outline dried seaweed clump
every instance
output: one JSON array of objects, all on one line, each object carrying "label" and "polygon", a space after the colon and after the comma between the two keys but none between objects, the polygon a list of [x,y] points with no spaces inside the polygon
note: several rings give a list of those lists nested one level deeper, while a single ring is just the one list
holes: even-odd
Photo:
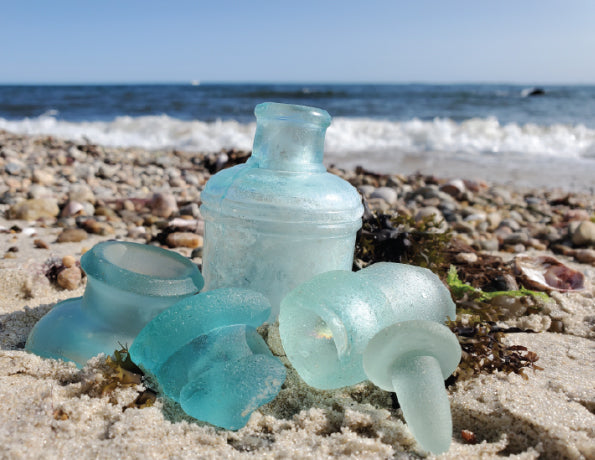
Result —
[{"label": "dried seaweed clump", "polygon": [[457,369],[454,374],[454,380],[465,379],[481,373],[503,372],[507,374],[513,372],[520,375],[525,379],[529,379],[523,369],[530,368],[536,370],[544,370],[535,364],[539,358],[535,352],[529,351],[526,347],[518,345],[509,346],[503,343],[504,333],[525,332],[517,328],[502,329],[491,322],[483,322],[479,321],[465,325],[460,319],[447,323],[452,331],[456,334],[462,349],[462,358]]},{"label": "dried seaweed clump", "polygon": [[446,250],[452,237],[451,231],[442,228],[443,223],[434,221],[434,216],[429,216],[419,221],[410,216],[400,215],[378,214],[369,211],[364,217],[363,224],[356,243],[354,270],[358,270],[370,264],[383,261],[409,264],[427,268],[440,275],[444,275],[448,267],[446,259]]},{"label": "dried seaweed clump", "polygon": [[[144,374],[141,369],[136,366],[130,358],[127,348],[123,346],[121,349],[114,352],[114,358],[107,356],[106,361],[108,371],[104,374],[105,382],[101,388],[101,395],[102,397],[113,393],[116,388],[129,387],[135,387],[141,383]],[[137,399],[122,409],[133,408],[142,408],[152,406],[156,399],[156,393],[148,389],[140,390]],[[110,402],[117,404],[116,398],[110,398]]]}]

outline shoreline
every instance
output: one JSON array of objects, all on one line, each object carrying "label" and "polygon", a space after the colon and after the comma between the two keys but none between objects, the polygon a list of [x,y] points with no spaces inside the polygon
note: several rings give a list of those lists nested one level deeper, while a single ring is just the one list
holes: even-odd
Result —
[{"label": "shoreline", "polygon": [[327,155],[325,164],[350,169],[360,166],[367,170],[378,173],[389,174],[399,173],[405,175],[420,173],[424,175],[433,175],[446,179],[482,180],[495,185],[500,185],[522,190],[540,189],[557,190],[575,193],[595,193],[595,161],[586,159],[563,159],[545,156],[485,155],[479,156],[464,154],[457,155],[433,152],[413,153],[391,151],[381,154],[376,153],[372,154],[375,158],[372,167],[367,166],[361,159],[361,153],[350,155]]},{"label": "shoreline", "polygon": [[[277,398],[254,413],[246,427],[234,433],[191,421],[159,398],[153,408],[128,408],[144,385],[117,387],[112,393],[101,395],[109,370],[102,358],[95,358],[81,371],[70,364],[42,359],[23,350],[27,335],[37,320],[58,301],[82,295],[86,280],[61,287],[44,275],[50,260],[59,265],[67,255],[78,261],[83,252],[98,242],[114,238],[128,241],[162,243],[164,230],[185,228],[186,243],[167,247],[201,264],[200,191],[219,163],[241,161],[245,154],[234,152],[205,154],[171,151],[164,155],[135,148],[120,149],[80,144],[44,136],[29,137],[0,131],[0,326],[0,402],[4,415],[0,424],[0,439],[6,458],[272,458],[418,458],[426,456],[412,436],[390,394],[366,382],[334,391],[317,391],[304,384],[285,358],[289,378]],[[461,375],[448,388],[454,427],[452,447],[441,459],[550,458],[586,459],[595,456],[595,368],[591,365],[595,344],[595,240],[573,244],[577,225],[595,218],[595,194],[587,189],[578,194],[564,190],[507,183],[494,185],[495,173],[454,165],[433,170],[428,159],[404,158],[402,164],[434,177],[418,176],[404,168],[387,175],[332,169],[359,188],[373,212],[412,216],[434,209],[442,214],[454,236],[461,242],[452,260],[460,274],[471,273],[470,267],[478,267],[480,275],[499,259],[504,270],[518,255],[549,255],[585,275],[585,289],[573,292],[553,292],[547,301],[506,299],[491,306],[503,315],[494,324],[517,332],[504,333],[504,346],[519,346],[537,354],[539,368],[525,368],[524,374],[502,372]],[[284,359],[277,328],[269,326],[264,334],[273,353]],[[32,198],[47,207],[22,209],[18,206]],[[476,443],[463,436],[463,430],[473,433]]]}]

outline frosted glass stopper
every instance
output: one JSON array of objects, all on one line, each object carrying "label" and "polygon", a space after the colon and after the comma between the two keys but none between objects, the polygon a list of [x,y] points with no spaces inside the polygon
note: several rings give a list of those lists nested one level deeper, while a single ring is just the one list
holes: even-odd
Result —
[{"label": "frosted glass stopper", "polygon": [[362,355],[370,339],[380,330],[397,322],[420,318],[441,322],[455,317],[455,307],[448,290],[436,275],[424,268],[394,263],[378,263],[356,273],[345,271],[332,271],[316,276],[293,290],[282,300],[279,321],[279,330],[285,352],[292,365],[307,384],[320,389],[331,389],[355,384],[366,379],[362,361]]},{"label": "frosted glass stopper", "polygon": [[156,247],[122,241],[107,241],[96,245],[82,256],[81,265],[87,276],[87,283],[83,297],[69,299],[57,304],[35,325],[27,340],[26,349],[43,357],[73,361],[79,366],[83,366],[88,359],[100,353],[111,354],[122,345],[130,344],[142,328],[154,317],[182,298],[195,294],[203,287],[204,281],[196,265],[177,253]]},{"label": "frosted glass stopper", "polygon": [[448,451],[452,436],[452,424],[449,400],[444,385],[444,380],[456,369],[461,357],[461,349],[456,337],[446,326],[432,321],[414,320],[394,324],[383,329],[372,338],[364,351],[363,364],[368,379],[384,390],[396,392],[405,420],[413,434],[423,448],[435,454]]}]

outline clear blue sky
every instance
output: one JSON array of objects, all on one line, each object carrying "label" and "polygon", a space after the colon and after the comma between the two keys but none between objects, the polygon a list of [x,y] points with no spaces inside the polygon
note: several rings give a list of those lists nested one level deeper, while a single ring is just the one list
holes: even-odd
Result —
[{"label": "clear blue sky", "polygon": [[595,0],[344,0],[340,1],[324,0],[263,1],[259,0],[162,0],[0,0],[0,83],[139,82],[212,81],[311,82],[497,82],[542,83],[595,83]]}]

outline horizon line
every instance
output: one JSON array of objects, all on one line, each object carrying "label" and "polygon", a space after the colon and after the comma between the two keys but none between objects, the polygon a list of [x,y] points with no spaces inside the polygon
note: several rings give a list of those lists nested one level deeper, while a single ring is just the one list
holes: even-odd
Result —
[{"label": "horizon line", "polygon": [[530,81],[466,80],[440,81],[420,80],[386,81],[291,81],[242,80],[236,80],[171,80],[139,81],[131,80],[115,81],[82,81],[78,82],[58,81],[53,82],[31,81],[22,82],[0,81],[0,86],[131,86],[154,85],[158,86],[175,85],[201,86],[218,85],[340,85],[404,85],[435,85],[439,86],[456,85],[497,85],[530,86],[594,86],[595,82],[567,81]]}]

